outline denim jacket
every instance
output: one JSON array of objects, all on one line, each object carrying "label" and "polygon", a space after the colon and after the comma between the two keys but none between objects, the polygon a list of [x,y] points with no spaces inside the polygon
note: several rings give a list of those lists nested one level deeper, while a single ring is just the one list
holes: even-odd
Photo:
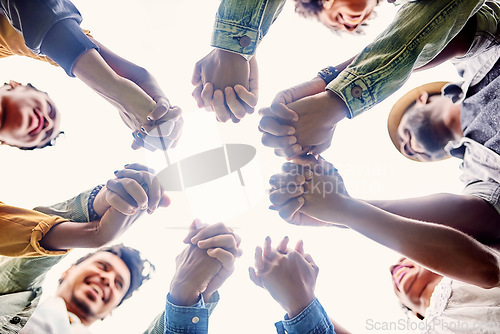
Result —
[{"label": "denim jacket", "polygon": [[298,315],[292,319],[290,319],[285,315],[285,320],[278,322],[275,324],[278,334],[335,334],[334,327],[325,311],[319,301],[316,299]]},{"label": "denim jacket", "polygon": [[254,53],[259,43],[268,31],[271,25],[280,13],[286,0],[222,0],[217,13],[212,38],[212,46],[222,49],[240,54],[249,60]]}]

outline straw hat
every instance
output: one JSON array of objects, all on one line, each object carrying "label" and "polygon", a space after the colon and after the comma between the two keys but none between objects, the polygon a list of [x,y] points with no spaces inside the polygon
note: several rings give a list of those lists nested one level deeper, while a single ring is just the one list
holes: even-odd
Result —
[{"label": "straw hat", "polygon": [[[440,81],[442,82],[436,82],[425,84],[413,89],[407,93],[396,102],[392,108],[388,117],[388,129],[390,137],[396,149],[400,152],[400,141],[398,135],[398,128],[402,118],[405,113],[411,104],[418,99],[418,98],[423,92],[427,92],[430,95],[440,94],[442,92],[442,88],[450,82]],[[415,161],[419,161],[419,160],[412,158],[408,158]]]}]

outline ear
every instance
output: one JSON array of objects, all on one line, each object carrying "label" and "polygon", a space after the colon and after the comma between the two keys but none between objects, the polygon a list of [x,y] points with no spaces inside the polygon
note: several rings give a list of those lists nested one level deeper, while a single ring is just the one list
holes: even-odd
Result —
[{"label": "ear", "polygon": [[423,104],[426,104],[429,97],[429,94],[425,91],[424,91],[418,96],[417,101]]},{"label": "ear", "polygon": [[71,271],[74,267],[74,265],[70,265],[72,266],[69,268],[61,274],[60,281],[61,281],[67,278],[67,277]]},{"label": "ear", "polygon": [[12,88],[17,88],[15,87],[21,86],[21,83],[18,82],[13,80],[11,80],[10,79],[9,84]]}]

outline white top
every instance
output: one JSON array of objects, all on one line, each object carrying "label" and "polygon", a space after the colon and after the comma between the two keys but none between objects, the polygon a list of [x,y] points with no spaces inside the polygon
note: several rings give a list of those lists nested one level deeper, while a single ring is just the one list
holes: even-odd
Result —
[{"label": "white top", "polygon": [[78,317],[72,313],[67,311],[66,305],[63,299],[59,297],[51,297],[37,307],[23,329],[18,333],[23,334],[38,334],[42,333],[47,334],[91,334],[87,327],[83,325]]}]

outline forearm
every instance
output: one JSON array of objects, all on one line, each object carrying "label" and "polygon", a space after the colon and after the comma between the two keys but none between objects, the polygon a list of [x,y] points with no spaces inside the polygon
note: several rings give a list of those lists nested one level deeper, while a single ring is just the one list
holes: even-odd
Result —
[{"label": "forearm", "polygon": [[495,244],[499,242],[500,237],[500,233],[497,227],[500,223],[500,216],[492,206],[482,199],[474,196],[457,195],[445,193],[416,198],[393,200],[367,200],[366,202],[391,213],[413,219],[425,221],[448,226],[461,231],[485,244]]},{"label": "forearm", "polygon": [[153,75],[144,68],[133,63],[119,56],[106,47],[95,40],[92,41],[99,46],[99,53],[104,60],[116,74],[133,82],[139,87],[156,102],[161,97],[166,97]]},{"label": "forearm", "polygon": [[76,61],[73,69],[73,73],[88,86],[94,90],[109,101],[122,106],[128,104],[128,98],[132,96],[151,100],[152,107],[153,105],[152,99],[131,81],[120,76],[111,68],[96,50],[92,49],[81,55]]},{"label": "forearm", "polygon": [[483,287],[499,286],[500,278],[500,271],[499,260],[495,252],[472,238],[461,232],[446,226],[423,222],[395,215],[358,200],[349,200],[344,203],[346,212],[352,213],[341,217],[339,222],[364,235],[371,239],[412,259],[432,270],[443,275]]}]

